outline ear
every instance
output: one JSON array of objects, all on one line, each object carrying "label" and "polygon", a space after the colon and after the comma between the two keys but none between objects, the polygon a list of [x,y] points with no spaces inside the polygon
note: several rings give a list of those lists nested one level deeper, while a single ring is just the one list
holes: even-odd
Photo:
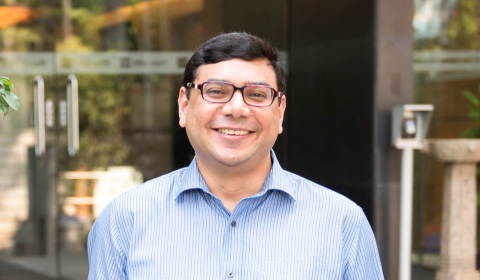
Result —
[{"label": "ear", "polygon": [[184,128],[185,128],[186,124],[186,119],[188,107],[188,102],[189,102],[186,95],[186,88],[182,86],[180,89],[179,94],[178,103],[179,121],[179,125]]},{"label": "ear", "polygon": [[281,104],[279,106],[277,110],[278,110],[279,116],[279,127],[278,134],[281,134],[283,131],[283,125],[284,115],[286,107],[286,97],[287,96],[283,95],[281,100]]}]

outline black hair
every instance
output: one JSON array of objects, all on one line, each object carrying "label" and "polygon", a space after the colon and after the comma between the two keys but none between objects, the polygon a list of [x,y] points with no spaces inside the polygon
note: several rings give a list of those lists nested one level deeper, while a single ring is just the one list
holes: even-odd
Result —
[{"label": "black hair", "polygon": [[[278,91],[285,93],[286,88],[285,73],[282,63],[275,48],[266,40],[250,34],[242,32],[234,32],[221,34],[207,41],[198,48],[186,64],[183,80],[183,85],[194,81],[198,67],[204,64],[212,64],[233,59],[241,59],[247,61],[252,61],[258,59],[266,58],[271,64],[275,72],[278,87]],[[190,90],[188,87],[185,95],[189,98]]]}]

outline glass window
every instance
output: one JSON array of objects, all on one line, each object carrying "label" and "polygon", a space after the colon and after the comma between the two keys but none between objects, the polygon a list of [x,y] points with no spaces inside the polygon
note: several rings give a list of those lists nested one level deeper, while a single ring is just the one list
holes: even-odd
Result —
[{"label": "glass window", "polygon": [[[415,0],[414,29],[415,52],[414,56],[415,90],[415,103],[422,103],[433,104],[435,108],[429,131],[428,138],[445,138],[480,137],[479,131],[480,119],[473,117],[470,107],[474,104],[468,99],[474,100],[480,98],[480,0]],[[416,159],[415,198],[414,251],[419,254],[418,262],[425,266],[438,267],[439,263],[439,254],[442,207],[443,165],[429,156],[417,155]],[[479,107],[475,107],[477,115]]]}]

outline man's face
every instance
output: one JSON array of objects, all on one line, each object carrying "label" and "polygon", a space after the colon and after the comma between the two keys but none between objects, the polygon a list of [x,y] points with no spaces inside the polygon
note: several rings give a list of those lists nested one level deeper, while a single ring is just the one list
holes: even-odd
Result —
[{"label": "man's face", "polygon": [[[260,162],[264,162],[275,142],[278,134],[282,133],[282,125],[286,102],[284,96],[280,106],[276,98],[270,107],[253,107],[246,104],[243,100],[241,92],[237,90],[229,102],[223,104],[211,103],[203,100],[198,89],[191,89],[189,101],[187,100],[184,87],[180,89],[179,108],[180,126],[186,128],[187,134],[199,160],[204,164],[214,165],[219,164],[226,166],[248,166],[253,167]],[[197,70],[196,84],[200,84],[209,80],[213,80],[229,82],[239,88],[249,84],[267,84],[278,90],[274,69],[266,58],[248,62],[238,58],[213,64],[201,65]]]}]

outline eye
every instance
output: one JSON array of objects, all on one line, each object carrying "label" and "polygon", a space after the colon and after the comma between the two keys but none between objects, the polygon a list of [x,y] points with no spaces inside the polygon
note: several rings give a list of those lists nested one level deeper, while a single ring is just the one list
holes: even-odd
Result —
[{"label": "eye", "polygon": [[256,98],[266,98],[266,94],[261,92],[255,92],[250,95],[250,96]]},{"label": "eye", "polygon": [[211,88],[213,89],[208,89],[207,92],[207,94],[211,95],[226,94],[224,93],[226,92],[221,89],[215,88]]},{"label": "eye", "polygon": [[230,87],[227,85],[214,84],[210,84],[205,87],[204,92],[206,94],[213,97],[217,96],[221,96],[228,95],[231,91]]},{"label": "eye", "polygon": [[253,87],[249,88],[246,88],[245,93],[246,97],[253,100],[262,100],[269,99],[270,91],[268,88],[258,88]]},{"label": "eye", "polygon": [[211,82],[212,83],[205,83],[203,90],[203,98],[208,101],[217,102],[223,102],[229,99],[233,90],[233,89],[232,85],[228,84]]}]

